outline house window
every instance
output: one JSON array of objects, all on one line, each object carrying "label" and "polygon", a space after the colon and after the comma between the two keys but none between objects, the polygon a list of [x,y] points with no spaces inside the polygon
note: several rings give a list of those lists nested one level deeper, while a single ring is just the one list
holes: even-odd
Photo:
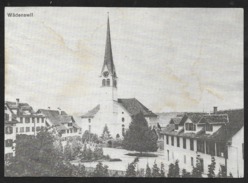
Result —
[{"label": "house window", "polygon": [[125,120],[124,116],[123,118],[122,116],[122,122],[126,121]]},{"label": "house window", "polygon": [[183,138],[183,148],[186,149],[186,138]]},{"label": "house window", "polygon": [[191,166],[194,166],[194,159],[195,158],[191,157]]},{"label": "house window", "polygon": [[169,136],[167,134],[166,139],[166,144],[170,145],[169,144]]},{"label": "house window", "polygon": [[24,132],[24,127],[20,127],[20,131],[21,133]]},{"label": "house window", "polygon": [[[225,144],[223,143],[216,143],[217,152],[217,156],[220,157],[226,157],[224,156],[225,154]],[[228,156],[227,157],[228,159]]]},{"label": "house window", "polygon": [[171,145],[174,146],[174,136],[171,136]]},{"label": "house window", "polygon": [[25,123],[30,123],[30,118],[26,117],[25,119]]},{"label": "house window", "polygon": [[72,132],[73,129],[71,127],[70,131],[72,134],[73,130]]},{"label": "house window", "polygon": [[91,123],[91,119],[89,117],[88,122]]},{"label": "house window", "polygon": [[69,130],[67,130],[67,133],[69,133]]},{"label": "house window", "polygon": [[206,131],[208,131],[212,132],[213,130],[213,126],[212,125],[207,123],[206,126]]},{"label": "house window", "polygon": [[36,127],[36,131],[40,131],[40,127],[38,127],[40,126]]},{"label": "house window", "polygon": [[20,117],[20,122],[23,123],[23,119],[24,118]]},{"label": "house window", "polygon": [[168,162],[170,159],[169,154],[169,150],[167,150],[167,156]]},{"label": "house window", "polygon": [[196,125],[192,123],[186,123],[185,126],[186,126],[186,130],[189,131],[195,131],[196,129]]},{"label": "house window", "polygon": [[184,164],[186,164],[186,155],[184,155]]},{"label": "house window", "polygon": [[9,114],[5,113],[4,118],[5,116],[5,120],[9,121]]},{"label": "house window", "polygon": [[34,126],[33,128],[32,126],[32,132],[36,131],[35,130]]},{"label": "house window", "polygon": [[110,86],[110,79],[107,79],[107,86]]},{"label": "house window", "polygon": [[106,86],[106,82],[104,78],[102,81],[102,86]]},{"label": "house window", "polygon": [[74,127],[74,133],[78,132],[77,131],[76,127],[75,129]]},{"label": "house window", "polygon": [[206,153],[214,156],[215,154],[215,146],[214,142],[212,142],[206,141]]},{"label": "house window", "polygon": [[6,130],[6,134],[12,134],[13,132],[13,128],[9,126],[5,128]]},{"label": "house window", "polygon": [[177,137],[177,147],[180,147],[180,137]]},{"label": "house window", "polygon": [[32,118],[32,123],[36,122],[35,121],[35,118],[33,116]]},{"label": "house window", "polygon": [[6,143],[5,146],[8,147],[12,147],[13,141],[12,139],[9,139],[4,142]]},{"label": "house window", "polygon": [[30,127],[26,127],[26,132],[30,132]]},{"label": "house window", "polygon": [[194,140],[192,139],[190,139],[190,150],[194,151]]},{"label": "house window", "polygon": [[37,118],[37,123],[39,123],[40,118]]},{"label": "house window", "polygon": [[172,160],[174,160],[174,152],[172,152]]},{"label": "house window", "polygon": [[205,153],[205,150],[204,141],[200,140],[197,140],[197,151],[200,152]]},{"label": "house window", "polygon": [[124,137],[125,131],[125,127],[123,123],[122,128],[122,134]]},{"label": "house window", "polygon": [[178,124],[175,124],[175,130],[178,130]]},{"label": "house window", "polygon": [[42,122],[43,124],[44,122],[44,118],[41,118]]},{"label": "house window", "polygon": [[242,154],[244,160],[244,143],[242,143]]},{"label": "house window", "polygon": [[68,123],[68,126],[72,126],[72,123]]},{"label": "house window", "polygon": [[16,127],[16,133],[18,133],[18,127]]}]

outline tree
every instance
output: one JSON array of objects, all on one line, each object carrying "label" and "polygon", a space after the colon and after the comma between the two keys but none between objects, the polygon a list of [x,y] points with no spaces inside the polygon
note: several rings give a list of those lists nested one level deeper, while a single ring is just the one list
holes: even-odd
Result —
[{"label": "tree", "polygon": [[71,144],[72,158],[73,159],[74,159],[78,156],[81,151],[82,146],[83,146],[81,141],[80,141],[76,139],[72,139]]},{"label": "tree", "polygon": [[174,170],[175,166],[172,162],[169,166],[169,168],[167,176],[170,177],[174,177]]},{"label": "tree", "polygon": [[159,169],[155,160],[152,171],[152,177],[160,177],[161,175],[159,171]]},{"label": "tree", "polygon": [[178,162],[179,164],[178,160],[176,160],[174,168],[174,177],[180,177],[180,170],[179,166]]},{"label": "tree", "polygon": [[200,155],[197,155],[196,160],[196,167],[193,167],[192,173],[192,177],[197,178],[201,178],[202,176],[202,165],[200,161]]},{"label": "tree", "polygon": [[164,165],[161,161],[161,163],[160,176],[163,177],[165,177]]},{"label": "tree", "polygon": [[64,155],[67,160],[72,160],[72,151],[71,146],[68,141],[67,144],[65,146],[64,151]]},{"label": "tree", "polygon": [[132,121],[130,125],[129,124],[129,128],[124,136],[123,145],[124,148],[128,150],[134,150],[139,151],[142,155],[142,152],[152,151],[153,152],[157,150],[157,142],[158,138],[155,131],[151,130],[148,126],[148,124],[144,116],[141,112],[136,115],[132,117]]},{"label": "tree", "polygon": [[150,168],[148,164],[147,162],[146,171],[145,177],[152,177],[151,169]]},{"label": "tree", "polygon": [[211,159],[211,163],[212,164],[208,165],[208,178],[214,178],[215,176],[215,168],[216,164],[214,156],[212,156]]},{"label": "tree", "polygon": [[182,178],[187,178],[191,177],[190,173],[188,172],[184,169],[182,171]]},{"label": "tree", "polygon": [[83,134],[82,137],[82,141],[83,143],[88,142],[100,143],[99,142],[99,140],[97,134],[90,133],[87,129]]},{"label": "tree", "polygon": [[104,140],[108,140],[112,138],[108,129],[107,125],[105,124],[102,135],[101,136],[102,139]]},{"label": "tree", "polygon": [[136,177],[136,170],[135,170],[137,162],[139,161],[138,157],[137,156],[131,164],[128,164],[128,167],[126,171],[126,177]]},{"label": "tree", "polygon": [[96,166],[96,167],[93,173],[93,176],[98,177],[107,177],[108,175],[108,167],[107,166],[103,166],[102,162],[99,162]]},{"label": "tree", "polygon": [[53,135],[46,130],[42,129],[36,136],[26,135],[18,135],[16,141],[16,155],[11,161],[5,168],[6,176],[61,176],[71,176],[70,166],[69,162],[64,159],[62,152],[58,151],[58,149],[54,147],[54,143],[55,139]]}]

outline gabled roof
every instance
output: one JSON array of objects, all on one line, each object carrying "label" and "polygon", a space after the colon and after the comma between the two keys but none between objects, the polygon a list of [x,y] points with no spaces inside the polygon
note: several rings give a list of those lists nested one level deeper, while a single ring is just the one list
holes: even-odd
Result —
[{"label": "gabled roof", "polygon": [[181,122],[182,118],[183,117],[174,117],[176,118],[171,118],[170,124],[177,124],[177,125]]},{"label": "gabled roof", "polygon": [[135,115],[141,112],[142,112],[145,117],[157,117],[157,115],[155,114],[147,108],[135,98],[130,98],[128,99],[118,99],[118,103],[122,105],[128,112],[131,116]]},{"label": "gabled roof", "polygon": [[18,110],[18,114],[17,114],[18,116],[27,115],[34,115],[35,113],[32,107],[27,103],[18,103],[18,106],[16,102],[6,101],[5,104],[10,110],[12,114],[14,114],[12,110]]},{"label": "gabled roof", "polygon": [[213,124],[223,124],[228,123],[228,115],[226,114],[209,114],[211,115],[207,115],[203,116],[204,117],[200,120],[199,124],[206,124],[204,123]]},{"label": "gabled roof", "polygon": [[42,114],[47,118],[48,118],[51,123],[56,126],[57,125],[73,122],[73,120],[72,116],[66,115],[66,113],[65,112],[60,114],[58,110],[43,109],[39,109],[37,112],[37,113],[41,113]]},{"label": "gabled roof", "polygon": [[100,104],[99,104],[91,110],[89,111],[85,114],[80,117],[82,118],[93,118],[97,113],[100,109]]},{"label": "gabled roof", "polygon": [[188,120],[186,119],[190,119],[192,122],[193,123],[198,123],[203,116],[207,114],[205,113],[185,113],[181,121],[180,120],[180,125],[182,125]]},{"label": "gabled roof", "polygon": [[197,133],[184,133],[184,130],[179,132],[175,131],[175,126],[174,124],[170,124],[166,126],[167,127],[162,129],[161,134],[163,134],[175,136],[198,139],[207,140],[219,142],[225,142],[232,138],[244,125],[244,110],[242,109],[238,109],[236,110],[232,110],[220,111],[216,114],[223,114],[228,115],[229,121],[229,123],[223,123],[222,127],[212,134],[206,134],[204,128]]}]

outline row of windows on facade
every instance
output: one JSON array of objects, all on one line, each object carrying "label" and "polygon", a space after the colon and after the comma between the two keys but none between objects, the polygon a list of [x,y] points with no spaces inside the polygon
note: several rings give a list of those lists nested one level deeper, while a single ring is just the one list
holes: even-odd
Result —
[{"label": "row of windows on facade", "polygon": [[[22,124],[25,120],[25,123],[30,123],[32,121],[33,124],[35,121],[35,117],[20,117],[20,121]],[[40,123],[44,123],[44,118],[42,117],[36,117],[37,121],[37,123],[42,122]],[[5,113],[5,120],[9,121],[10,117],[9,118],[9,114]]]},{"label": "row of windows on facade", "polygon": [[[223,143],[217,143],[210,141],[196,140],[197,146],[197,150],[198,152],[205,153],[211,155],[216,155],[220,157],[222,157],[224,156],[225,148],[225,144]],[[174,140],[174,136],[170,136],[166,136],[166,144],[169,145],[174,146]],[[194,139],[189,139],[190,141],[190,150],[194,151]],[[183,140],[183,148],[186,149],[187,147],[186,138],[182,138]],[[178,147],[180,147],[180,137],[175,137],[176,138],[177,146]],[[169,137],[170,137],[171,141],[171,143],[169,143]],[[216,153],[215,150],[215,143],[216,145]]]},{"label": "row of windows on facade", "polygon": [[[122,122],[126,121],[125,120],[124,116],[123,118],[122,116]],[[91,119],[89,117],[88,122],[91,123]],[[68,125],[69,127],[69,124]]]},{"label": "row of windows on facade", "polygon": [[[199,158],[200,162],[200,169],[203,173],[204,170],[204,168],[203,159],[201,158]],[[168,149],[167,152],[167,160],[170,161],[170,151]],[[191,163],[192,168],[194,165],[194,157],[190,157]],[[184,164],[187,164],[187,157],[185,154],[183,160],[184,158]],[[171,153],[172,155],[172,160],[175,160],[174,156],[174,152]]]},{"label": "row of windows on facade", "polygon": [[61,131],[63,135],[66,131],[68,133],[74,133],[72,132],[76,133],[77,131],[76,127],[75,129],[74,127],[74,131],[73,128],[71,128],[69,129],[65,130],[67,131],[63,130]]},{"label": "row of windows on facade", "polygon": [[[186,123],[185,126],[186,130],[189,131],[196,131],[196,125],[191,123]],[[213,131],[213,126],[210,124],[206,124],[205,126],[205,130],[208,131]],[[177,123],[175,126],[176,131],[177,130],[178,130],[179,127]]]},{"label": "row of windows on facade", "polygon": [[[102,82],[102,86],[110,86],[110,79],[103,79]],[[113,86],[116,87],[117,87],[117,81],[115,80],[113,80]]]},{"label": "row of windows on facade", "polygon": [[[20,127],[20,132],[17,126],[16,128],[16,133],[19,133],[17,132],[21,133],[26,132],[30,132],[32,130],[33,133],[35,131],[35,127],[31,127],[33,128],[29,127],[24,128],[26,127]],[[41,127],[37,126],[36,129],[36,131],[40,131],[42,129],[46,127]]]}]

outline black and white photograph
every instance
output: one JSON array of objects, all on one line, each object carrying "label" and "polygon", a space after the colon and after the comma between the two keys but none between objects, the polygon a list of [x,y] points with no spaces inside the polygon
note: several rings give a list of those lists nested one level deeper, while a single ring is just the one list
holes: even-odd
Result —
[{"label": "black and white photograph", "polygon": [[137,8],[104,7],[5,7],[4,16],[4,70],[4,177],[121,177],[174,178],[244,178],[244,170],[244,10],[240,8]]}]

